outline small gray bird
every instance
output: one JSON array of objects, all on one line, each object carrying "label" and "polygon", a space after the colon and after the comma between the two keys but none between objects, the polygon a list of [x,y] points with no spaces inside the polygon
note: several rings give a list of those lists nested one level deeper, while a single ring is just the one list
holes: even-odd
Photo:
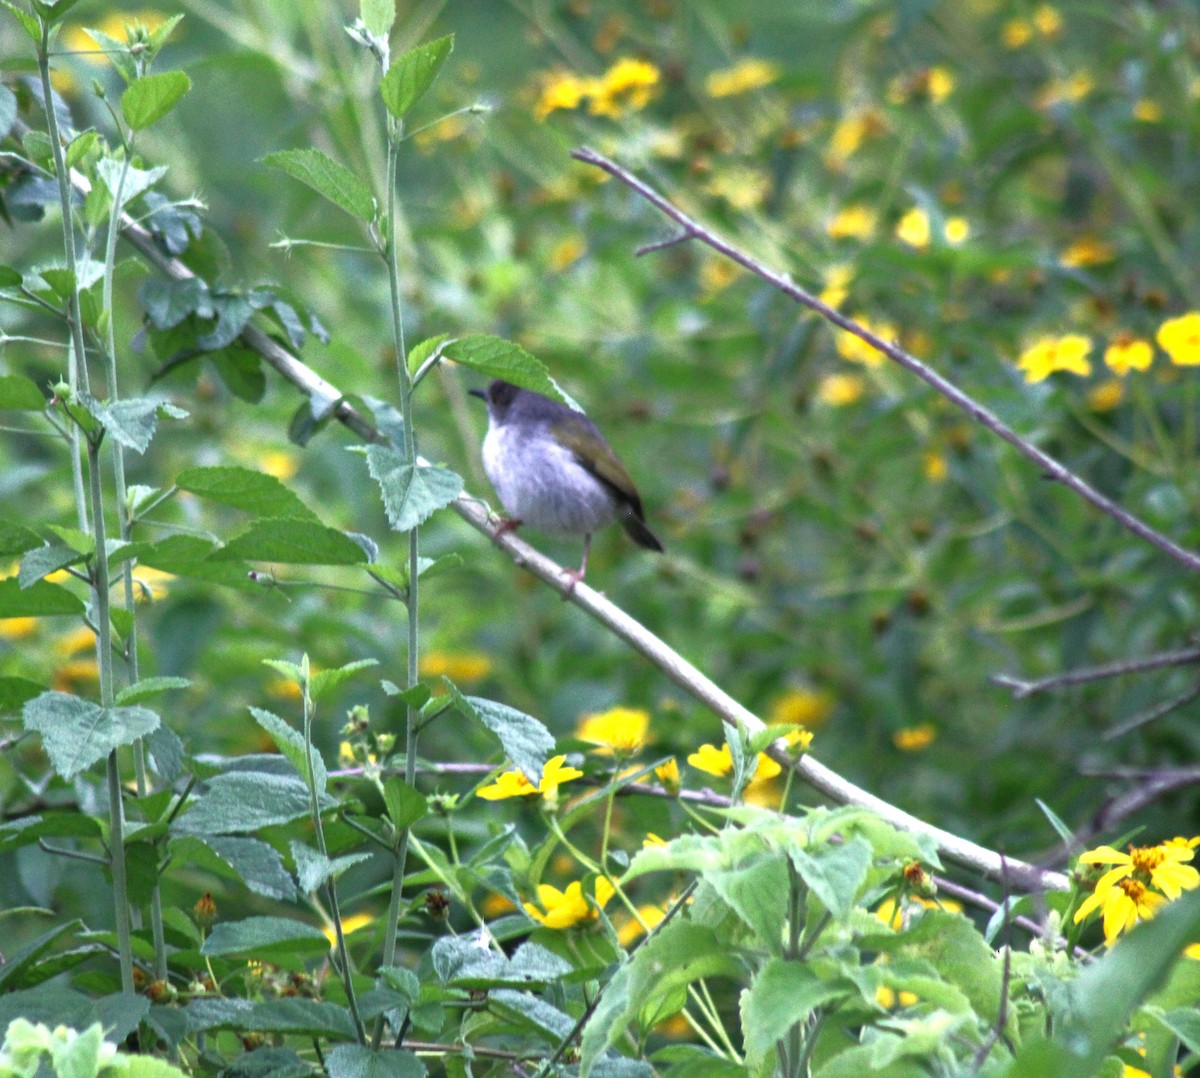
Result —
[{"label": "small gray bird", "polygon": [[487,402],[490,423],[483,444],[483,465],[509,519],[500,525],[503,531],[525,524],[548,535],[583,535],[585,541],[580,569],[568,571],[568,592],[585,576],[592,533],[616,520],[638,545],[660,553],[664,547],[646,525],[640,496],[624,465],[594,425],[586,416],[542,395],[498,379],[491,382],[486,391],[472,388],[469,392]]}]

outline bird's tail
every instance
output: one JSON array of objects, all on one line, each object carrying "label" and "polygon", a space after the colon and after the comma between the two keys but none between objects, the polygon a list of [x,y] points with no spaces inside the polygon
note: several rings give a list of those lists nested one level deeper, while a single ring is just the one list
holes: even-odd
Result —
[{"label": "bird's tail", "polygon": [[621,517],[621,525],[630,538],[640,546],[658,552],[663,552],[664,548],[660,541],[641,519],[631,512]]}]

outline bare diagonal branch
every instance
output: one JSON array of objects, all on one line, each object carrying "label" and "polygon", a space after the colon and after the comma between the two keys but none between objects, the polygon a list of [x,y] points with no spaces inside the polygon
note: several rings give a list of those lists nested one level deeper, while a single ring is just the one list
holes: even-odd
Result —
[{"label": "bare diagonal branch", "polygon": [[769,267],[697,221],[626,169],[593,150],[585,147],[571,152],[574,159],[596,166],[623,183],[678,225],[682,234],[705,244],[844,330],[860,338],[921,379],[981,425],[1011,445],[1043,470],[1046,477],[1064,485],[1131,532],[1193,571],[1200,571],[1200,555],[1181,546],[1101,493],[1057,460],[1024,438],[988,409],[955,385],[893,342],[885,340],[801,288],[787,275]]}]

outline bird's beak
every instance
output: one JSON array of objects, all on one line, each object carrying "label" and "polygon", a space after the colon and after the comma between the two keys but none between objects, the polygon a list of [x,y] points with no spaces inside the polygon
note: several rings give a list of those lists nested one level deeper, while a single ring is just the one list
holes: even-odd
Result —
[{"label": "bird's beak", "polygon": [[486,402],[487,398],[486,391],[478,388],[472,388],[468,390],[468,394],[480,398]]}]

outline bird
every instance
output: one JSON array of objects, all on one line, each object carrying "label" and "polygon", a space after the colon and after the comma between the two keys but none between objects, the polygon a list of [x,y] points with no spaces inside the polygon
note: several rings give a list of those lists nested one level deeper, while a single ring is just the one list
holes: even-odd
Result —
[{"label": "bird", "polygon": [[583,535],[583,558],[578,570],[565,570],[568,596],[586,573],[592,533],[616,520],[638,546],[661,553],[664,546],[646,524],[641,498],[626,468],[594,423],[581,413],[539,393],[496,378],[484,390],[476,388],[468,391],[487,403],[489,422],[482,449],[483,467],[508,517],[497,529],[498,535],[524,524],[544,534],[555,536]]}]

